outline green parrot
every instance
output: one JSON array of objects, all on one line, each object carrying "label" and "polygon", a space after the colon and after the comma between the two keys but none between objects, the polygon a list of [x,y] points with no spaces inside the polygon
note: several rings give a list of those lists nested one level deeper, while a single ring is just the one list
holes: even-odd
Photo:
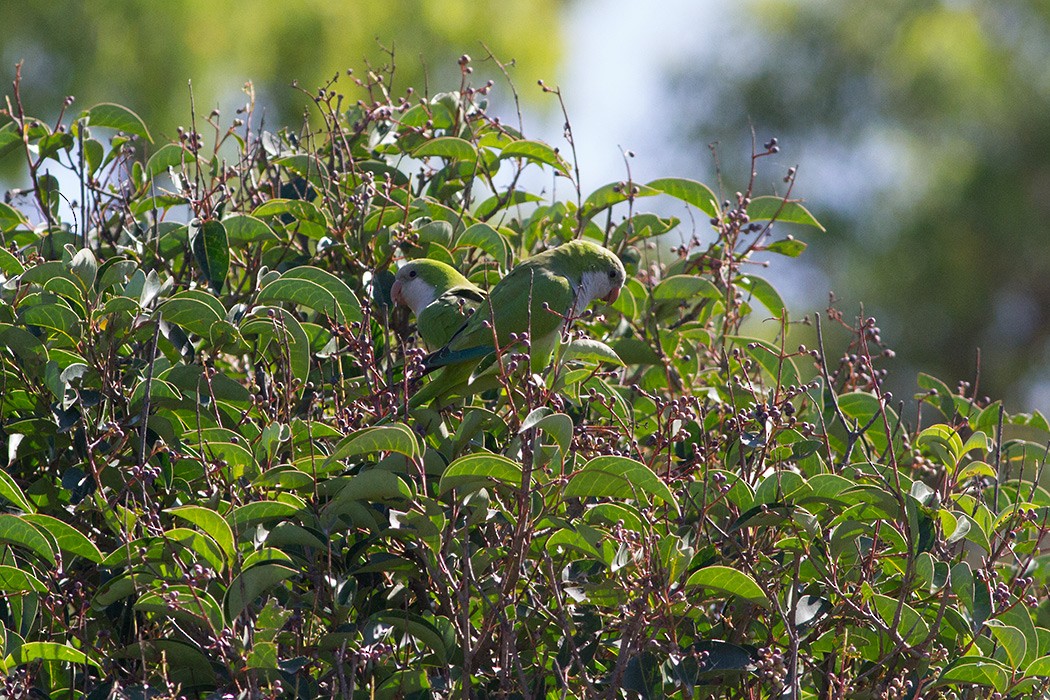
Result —
[{"label": "green parrot", "polygon": [[424,364],[427,371],[443,368],[443,372],[412,396],[409,406],[414,408],[438,397],[446,398],[463,388],[482,359],[494,352],[496,345],[504,349],[512,342],[511,335],[529,333],[531,356],[534,372],[545,366],[567,320],[582,313],[593,300],[601,299],[610,304],[616,300],[627,276],[622,264],[615,254],[597,244],[584,240],[574,240],[536,255],[520,263],[491,289],[488,298],[444,347],[428,356]]},{"label": "green parrot", "polygon": [[418,332],[426,349],[432,352],[444,346],[485,299],[486,294],[451,266],[439,261],[424,259],[409,261],[398,270],[391,291],[392,300],[411,309],[416,318]]}]

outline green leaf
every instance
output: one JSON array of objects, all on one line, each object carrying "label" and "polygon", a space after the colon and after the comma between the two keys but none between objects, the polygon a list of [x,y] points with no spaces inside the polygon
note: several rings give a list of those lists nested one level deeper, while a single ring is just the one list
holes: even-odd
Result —
[{"label": "green leaf", "polygon": [[917,377],[917,385],[928,392],[923,396],[923,400],[930,403],[939,409],[944,416],[949,420],[953,418],[956,412],[952,391],[945,383],[933,376],[920,372]]},{"label": "green leaf", "polygon": [[219,513],[206,507],[193,505],[179,506],[166,511],[197,526],[217,543],[226,556],[228,562],[233,562],[236,556],[236,550],[234,534],[229,524]]},{"label": "green leaf", "polygon": [[509,192],[505,192],[501,194],[492,196],[478,204],[475,211],[475,217],[480,220],[486,220],[499,210],[508,208],[516,205],[525,203],[543,201],[543,198],[537,195],[520,190],[514,190]]},{"label": "green leaf", "polygon": [[152,138],[144,122],[136,113],[121,105],[109,103],[103,103],[94,106],[81,115],[87,118],[88,125],[95,127],[113,128],[126,133],[141,136],[152,143]]},{"label": "green leaf", "polygon": [[41,581],[31,574],[12,566],[0,565],[0,592],[7,593],[44,592],[48,589]]},{"label": "green leaf", "polygon": [[[290,355],[288,360],[294,376],[302,380],[304,384],[308,380],[310,368],[310,343],[301,323],[290,311],[279,307],[258,306],[253,309],[251,315],[245,317],[240,326],[241,333],[246,339],[259,336],[262,347],[273,344],[273,353],[283,357],[286,349]],[[272,309],[273,317],[269,317]]]},{"label": "green leaf", "polygon": [[[133,606],[136,611],[152,613],[178,620],[191,622],[208,631],[223,629],[226,625],[220,605],[207,591],[185,585],[175,585],[167,584],[162,591],[152,591],[143,595]],[[172,594],[177,594],[178,605],[173,608],[168,604]]]},{"label": "green leaf", "polygon": [[[897,628],[902,636],[912,645],[917,645],[925,639],[929,632],[929,627],[918,611],[904,603],[900,608],[900,620]],[[898,609],[898,600],[892,597],[872,592],[869,585],[867,589],[870,595],[870,599],[877,613],[887,625],[892,626]]]},{"label": "green leaf", "polygon": [[[0,495],[11,503],[27,513],[33,513],[37,510],[28,500],[18,485],[10,475],[5,470],[0,470]],[[0,342],[2,342],[2,337],[0,337]]]},{"label": "green leaf", "polygon": [[225,227],[220,221],[210,220],[201,225],[197,222],[190,224],[190,245],[201,272],[208,281],[213,292],[217,294],[222,291],[229,268],[230,263],[229,248],[229,241]]},{"label": "green leaf", "polygon": [[270,563],[256,565],[244,571],[231,582],[227,590],[224,605],[228,619],[232,621],[240,615],[246,607],[269,590],[284,581],[298,574],[294,569],[285,566]]},{"label": "green leaf", "polygon": [[0,273],[7,277],[14,277],[23,274],[25,269],[21,263],[14,255],[4,248],[0,247]]},{"label": "green leaf", "polygon": [[288,215],[294,219],[316,225],[323,230],[327,230],[328,222],[323,212],[313,203],[305,200],[295,199],[271,199],[259,206],[252,212],[252,216],[260,218],[265,217],[274,217]]},{"label": "green leaf", "polygon": [[276,240],[277,236],[269,226],[260,219],[250,215],[240,214],[224,218],[222,222],[226,229],[231,244],[238,243],[247,244],[265,241]]},{"label": "green leaf", "polygon": [[253,644],[246,661],[247,668],[254,669],[265,669],[275,671],[279,669],[279,661],[278,648],[277,644],[273,642],[256,640]]},{"label": "green leaf", "polygon": [[54,565],[56,561],[55,555],[50,544],[45,536],[31,524],[25,521],[21,517],[9,514],[0,514],[0,542],[23,548],[34,554],[40,559]]},{"label": "green leaf", "polygon": [[98,663],[81,651],[68,645],[52,642],[28,642],[23,644],[5,659],[5,664],[9,667],[13,665],[22,665],[38,661],[47,661],[66,662],[76,664],[89,664],[97,668],[101,668]]},{"label": "green leaf", "polygon": [[217,322],[224,320],[226,313],[222,305],[217,298],[210,294],[201,290],[187,290],[177,294],[159,306],[157,312],[163,320],[169,323],[174,323],[185,330],[204,338],[209,338],[212,325]]},{"label": "green leaf", "polygon": [[562,358],[566,361],[578,361],[597,364],[608,363],[618,366],[624,366],[624,362],[611,347],[599,341],[588,338],[577,338],[565,345],[562,352]]},{"label": "green leaf", "polygon": [[767,251],[793,258],[800,256],[807,247],[806,243],[791,237],[775,241],[766,246]]},{"label": "green leaf", "polygon": [[732,568],[724,566],[712,565],[700,569],[692,574],[687,581],[686,587],[698,586],[714,590],[719,593],[738,597],[747,601],[768,609],[772,607],[769,599],[764,591],[752,577],[745,573]]},{"label": "green leaf", "polygon": [[48,532],[55,540],[60,550],[65,553],[82,557],[97,564],[103,560],[103,556],[95,544],[76,528],[56,518],[41,514],[29,514],[21,517],[26,521]]},{"label": "green leaf", "polygon": [[360,304],[347,284],[330,273],[312,266],[301,266],[292,269],[262,288],[257,299],[258,303],[275,302],[289,302],[303,305],[316,311],[343,325],[361,321],[362,315]]},{"label": "green leaf", "polygon": [[678,512],[679,507],[674,495],[663,481],[648,467],[640,462],[626,457],[616,456],[602,456],[591,459],[570,479],[562,493],[563,497],[591,498],[631,499],[651,503],[649,497],[655,497],[670,505]]},{"label": "green leaf", "polygon": [[1026,667],[1024,674],[1027,677],[1050,677],[1050,655],[1046,655],[1034,660]]},{"label": "green leaf", "polygon": [[491,256],[505,269],[510,267],[512,252],[510,245],[502,235],[488,224],[480,223],[471,226],[464,231],[456,238],[455,247],[464,247],[469,246],[479,248]]},{"label": "green leaf", "polygon": [[[622,202],[628,201],[629,197],[628,184],[623,182],[618,182],[605,185],[591,193],[584,202],[580,212],[580,218],[585,221],[591,218],[597,213]],[[661,191],[645,185],[635,184],[634,187],[638,190],[631,196],[635,198],[659,195]]]},{"label": "green leaf", "polygon": [[[18,210],[6,203],[0,202],[0,231],[7,232],[20,227],[25,227],[30,224],[22,212]],[[1,134],[3,129],[0,129]]]},{"label": "green leaf", "polygon": [[778,319],[786,319],[787,310],[782,298],[773,286],[764,279],[749,274],[736,279],[736,283],[745,290],[749,292],[757,299]]},{"label": "green leaf", "polygon": [[169,143],[157,150],[148,160],[145,169],[145,175],[148,180],[152,180],[158,176],[167,172],[169,168],[179,168],[187,161],[193,161],[193,155],[179,143]]},{"label": "green leaf", "polygon": [[385,611],[376,614],[369,618],[369,623],[378,623],[392,628],[403,634],[410,636],[429,649],[436,655],[437,664],[442,666],[447,663],[448,647],[443,636],[435,626],[420,615],[406,611]]},{"label": "green leaf", "polygon": [[1024,634],[1016,627],[1008,625],[997,619],[989,619],[985,624],[989,627],[990,631],[1005,652],[1011,669],[1019,670],[1022,666],[1027,650],[1027,644]]},{"label": "green leaf", "polygon": [[242,533],[256,525],[277,520],[285,520],[297,515],[299,509],[287,503],[275,501],[255,501],[234,509],[226,518],[232,529],[236,533]]},{"label": "green leaf", "polygon": [[997,618],[999,622],[1012,627],[1020,631],[1026,643],[1026,648],[1022,658],[1021,666],[1028,664],[1036,658],[1041,650],[1040,629],[1036,627],[1028,608],[1022,603],[1018,603],[998,612]]},{"label": "green leaf", "polygon": [[454,488],[481,483],[492,480],[509,486],[520,487],[522,476],[521,465],[501,455],[485,452],[481,452],[462,457],[452,462],[446,469],[439,482],[439,494],[444,494]]},{"label": "green leaf", "polygon": [[544,165],[548,165],[567,176],[570,174],[569,166],[559,154],[557,150],[545,143],[537,141],[522,140],[513,142],[503,147],[500,153],[500,159],[514,157],[523,158]]},{"label": "green leaf", "polygon": [[28,325],[33,325],[49,329],[71,338],[79,338],[80,328],[80,319],[76,313],[63,303],[41,303],[25,308],[21,315],[22,321]]},{"label": "green leaf", "polygon": [[1006,692],[1010,678],[1010,671],[1002,664],[994,659],[983,657],[965,656],[954,661],[948,665],[937,680],[936,685],[946,685],[954,683],[963,684],[974,684],[992,687],[999,692]]},{"label": "green leaf", "polygon": [[416,158],[433,157],[440,157],[455,161],[474,163],[478,158],[478,152],[474,145],[463,139],[450,136],[445,136],[426,141],[412,152],[412,156]]},{"label": "green leaf", "polygon": [[408,426],[401,423],[385,425],[362,429],[350,434],[339,443],[331,455],[326,461],[326,465],[352,457],[380,452],[392,452],[402,454],[413,460],[418,459],[421,453],[419,445],[413,432]]},{"label": "green leaf", "polygon": [[563,455],[567,454],[572,438],[574,426],[572,420],[568,415],[561,413],[554,413],[550,408],[540,407],[533,410],[522,423],[519,434],[531,429],[542,430],[553,439],[562,451]]},{"label": "green leaf", "polygon": [[343,477],[327,483],[340,486],[338,493],[332,503],[349,500],[376,502],[411,499],[413,494],[410,488],[397,474],[381,469],[371,469],[349,477]]},{"label": "green leaf", "polygon": [[725,296],[715,285],[708,280],[697,276],[689,275],[673,275],[662,280],[652,291],[652,299],[660,301],[671,301],[694,300],[698,297],[704,297],[717,300],[721,299]]},{"label": "green leaf", "polygon": [[683,178],[662,178],[646,183],[648,187],[678,199],[698,208],[710,217],[719,217],[718,199],[712,190],[700,182]]},{"label": "green leaf", "polygon": [[752,199],[747,208],[748,217],[753,221],[775,220],[779,222],[786,222],[807,225],[815,227],[822,231],[827,231],[800,202],[781,199],[775,196],[761,196]]},{"label": "green leaf", "polygon": [[98,270],[98,262],[93,252],[87,248],[82,248],[74,255],[69,264],[71,272],[79,279],[82,284],[82,289],[85,291],[91,290],[94,285]]}]

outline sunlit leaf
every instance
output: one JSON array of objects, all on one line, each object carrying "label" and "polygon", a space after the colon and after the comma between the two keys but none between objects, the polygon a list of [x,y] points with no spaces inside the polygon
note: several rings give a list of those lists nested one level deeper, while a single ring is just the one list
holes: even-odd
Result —
[{"label": "sunlit leaf", "polygon": [[103,103],[94,106],[81,115],[87,118],[88,124],[93,127],[102,127],[111,128],[131,134],[141,136],[152,143],[152,138],[144,122],[136,113],[121,105],[109,103]]},{"label": "sunlit leaf", "polygon": [[754,579],[745,573],[727,566],[712,565],[702,568],[690,575],[686,585],[690,587],[696,586],[712,590],[719,594],[734,596],[766,608],[770,608],[771,604],[766,594]]},{"label": "sunlit leaf", "polygon": [[503,456],[490,453],[476,453],[459,458],[451,463],[442,475],[439,486],[439,493],[443,494],[454,488],[481,483],[491,480],[510,486],[520,486],[522,476],[521,465]]}]

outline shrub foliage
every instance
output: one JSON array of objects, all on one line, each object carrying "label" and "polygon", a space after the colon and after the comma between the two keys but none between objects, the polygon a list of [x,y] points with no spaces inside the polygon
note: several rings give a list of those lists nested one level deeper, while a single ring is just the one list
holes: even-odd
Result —
[{"label": "shrub foliage", "polygon": [[[603,697],[1019,697],[1045,691],[1050,668],[1046,549],[1050,495],[1041,484],[1050,427],[1040,414],[1011,416],[969,389],[922,377],[913,428],[881,385],[887,351],[873,319],[828,311],[823,322],[849,332],[848,348],[825,348],[818,315],[806,319],[817,349],[798,346],[783,302],[752,257],[798,256],[806,246],[788,233],[821,228],[790,194],[795,170],[784,177],[786,196],[754,191],[776,140],[754,150],[749,189],[723,199],[702,183],[678,178],[619,182],[581,193],[577,163],[487,113],[488,86],[471,88],[466,56],[460,89],[430,97],[390,97],[378,74],[356,84],[357,104],[329,84],[312,99],[320,128],[260,132],[251,101],[228,127],[216,111],[161,144],[131,110],[107,103],[46,123],[22,112],[17,79],[0,130],[0,155],[24,161],[26,182],[0,205],[0,660],[9,697],[203,697]],[[424,356],[405,311],[388,296],[398,260],[427,257],[450,263],[486,288],[527,255],[579,236],[599,241],[622,257],[630,278],[618,301],[573,321],[548,368],[533,374],[520,346],[506,349],[499,362],[501,387],[443,409],[406,410]],[[659,196],[689,215],[685,220],[641,210]],[[550,182],[550,193],[525,190],[524,182]]]}]

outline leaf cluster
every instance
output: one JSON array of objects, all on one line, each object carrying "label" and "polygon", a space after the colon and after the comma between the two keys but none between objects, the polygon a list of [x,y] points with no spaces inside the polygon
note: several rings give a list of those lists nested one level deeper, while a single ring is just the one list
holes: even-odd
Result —
[{"label": "leaf cluster", "polygon": [[[617,182],[584,195],[573,159],[491,116],[463,58],[460,89],[422,98],[389,96],[379,78],[361,83],[356,105],[329,84],[313,98],[324,127],[316,131],[257,132],[251,100],[228,128],[213,114],[161,146],[133,112],[105,104],[48,124],[22,111],[17,79],[0,134],[0,153],[26,160],[27,186],[0,209],[0,663],[9,696],[29,688],[47,697],[200,697],[233,692],[249,697],[814,697],[1019,697],[1045,691],[1050,670],[1050,627],[1046,603],[1049,495],[1042,483],[1050,425],[1040,416],[1014,416],[927,376],[920,381],[920,427],[911,428],[882,388],[884,351],[874,319],[826,315],[852,338],[838,362],[829,361],[818,316],[816,350],[788,342],[794,323],[774,286],[755,273],[757,252],[796,257],[806,246],[782,229],[821,226],[791,195],[754,194],[758,167],[779,148],[774,139],[752,153],[750,187],[723,199],[702,183],[676,178]],[[630,279],[615,304],[571,321],[549,367],[534,373],[522,344],[496,353],[498,387],[442,410],[405,408],[424,378],[410,318],[388,296],[398,260],[427,257],[451,263],[484,289],[533,252],[582,236],[602,243],[622,257]],[[638,210],[644,199],[668,197],[702,225]],[[519,184],[530,167],[548,174],[569,199],[529,191]]]}]

